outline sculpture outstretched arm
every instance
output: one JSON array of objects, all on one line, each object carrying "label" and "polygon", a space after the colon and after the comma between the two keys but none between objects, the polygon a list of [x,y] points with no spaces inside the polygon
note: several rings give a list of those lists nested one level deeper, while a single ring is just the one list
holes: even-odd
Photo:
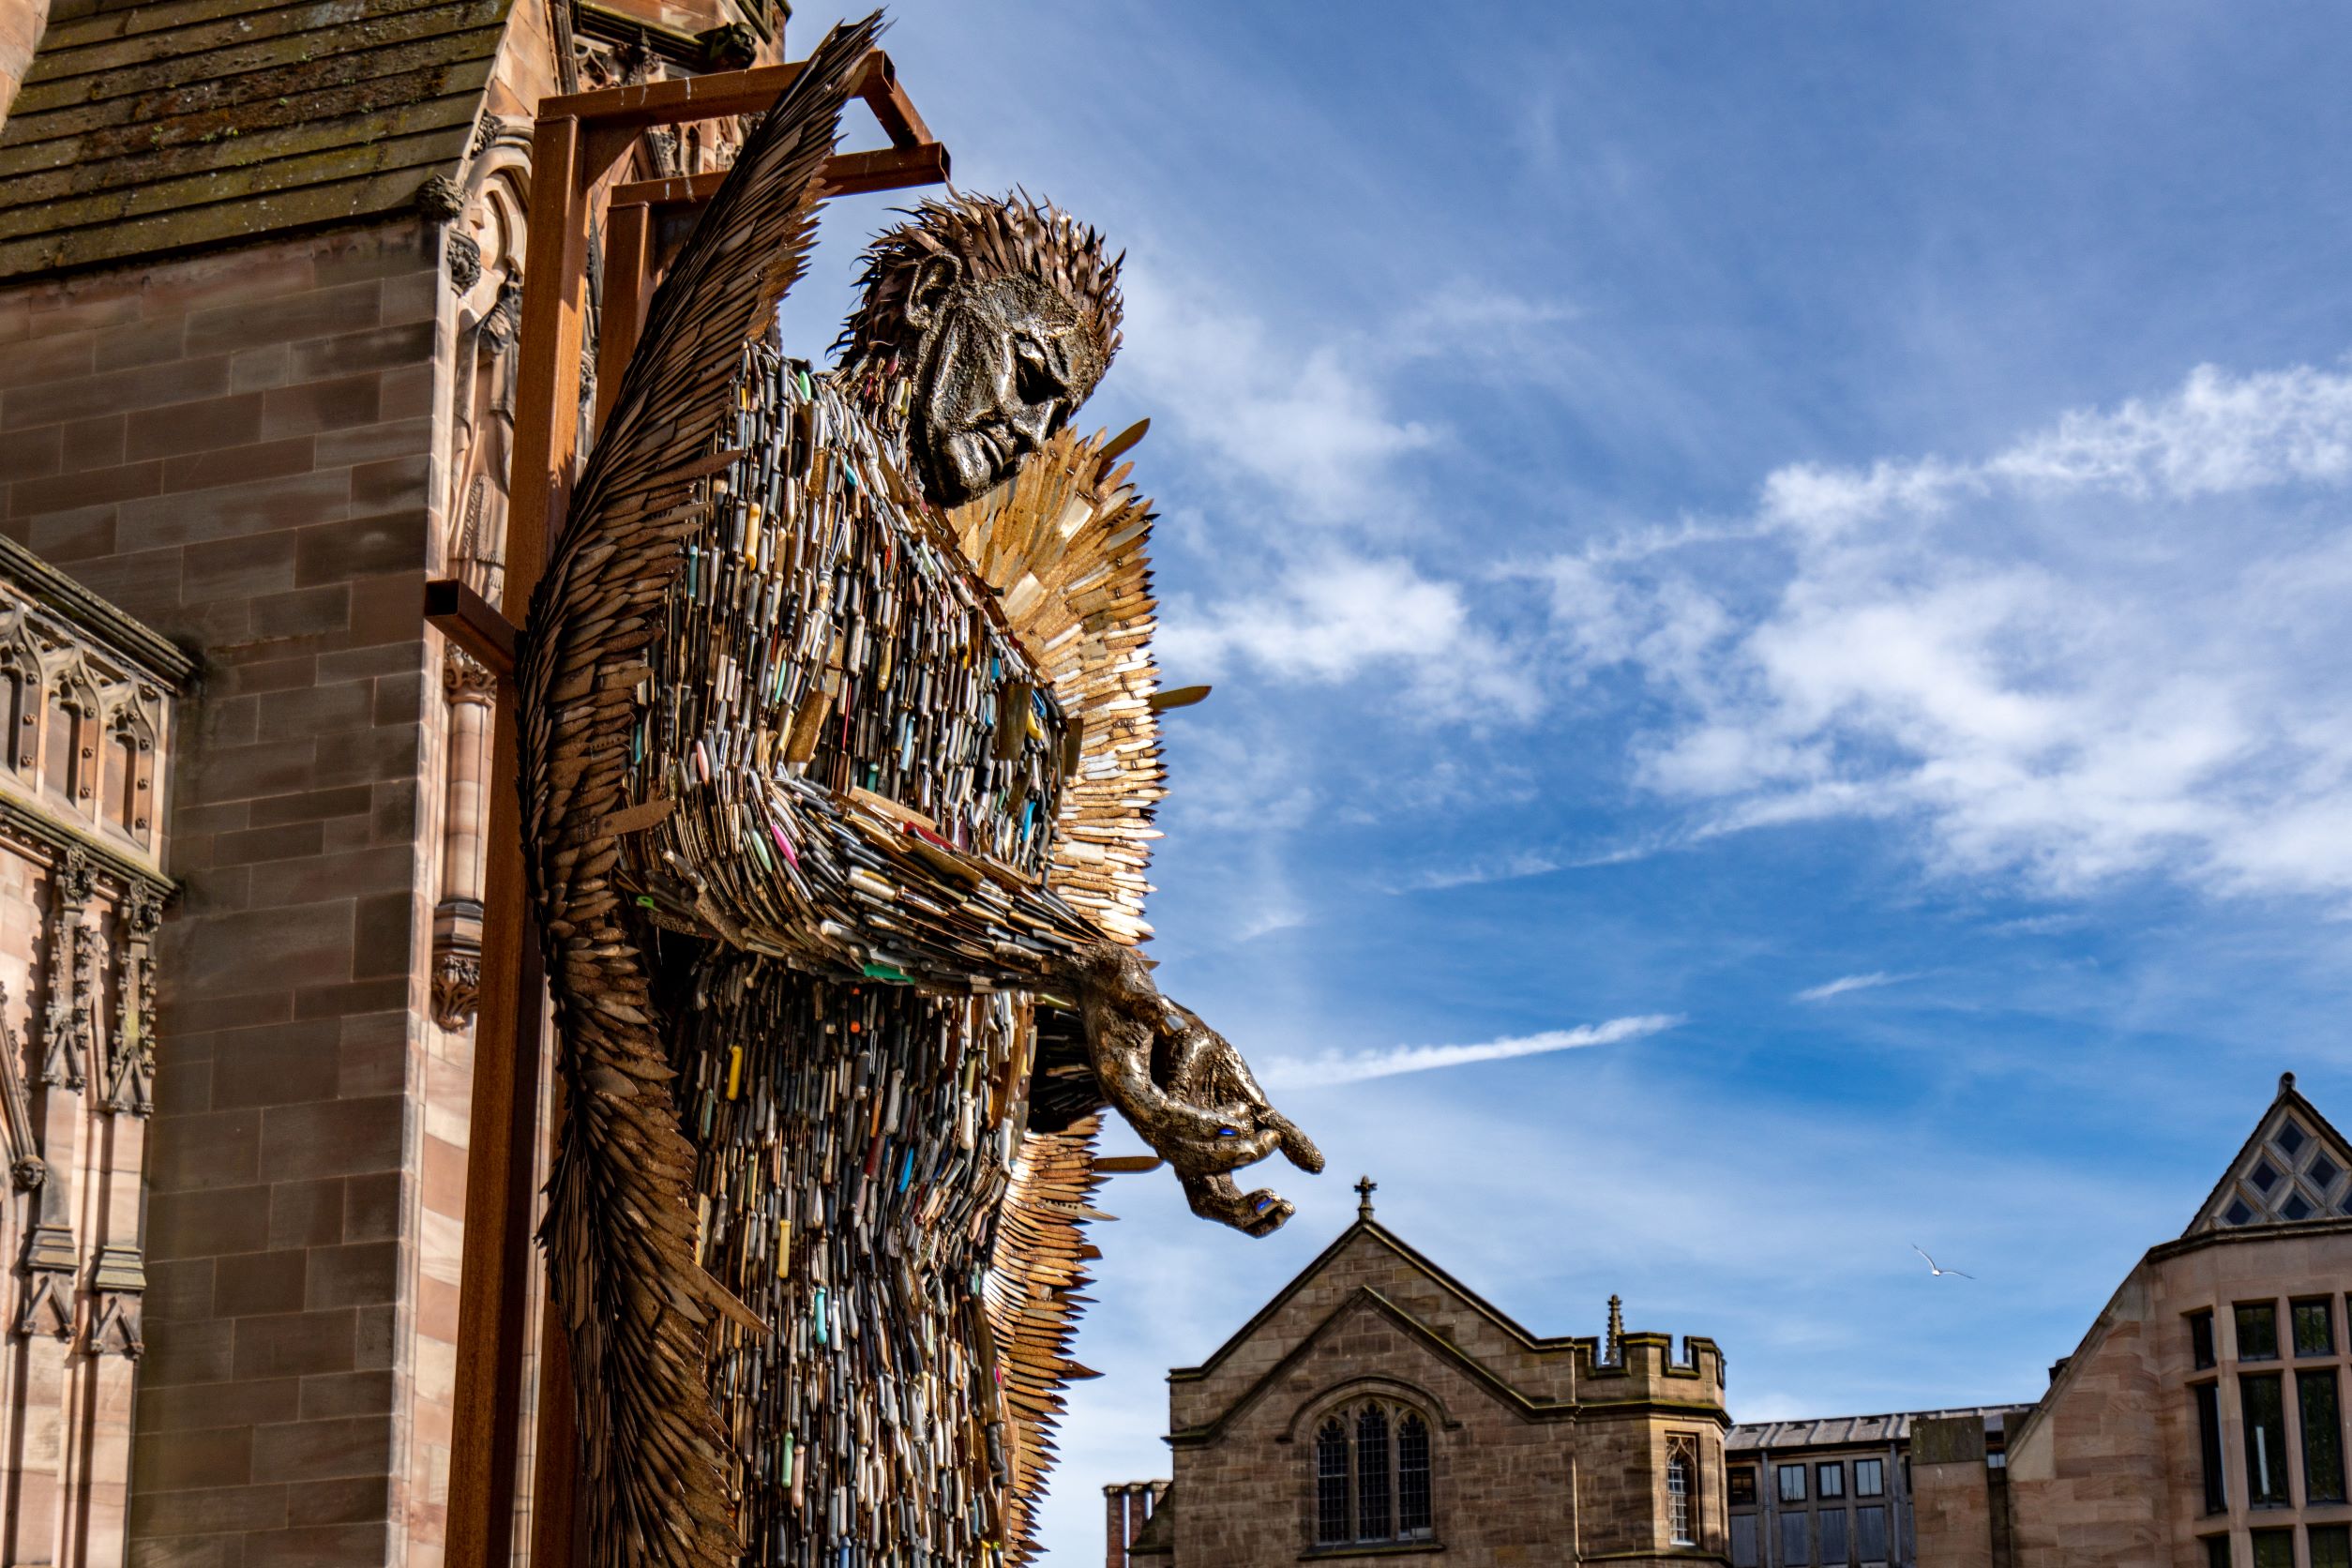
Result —
[{"label": "sculpture outstretched arm", "polygon": [[[644,895],[657,914],[736,944],[816,967],[949,989],[1024,988],[1063,992],[1083,1013],[1093,1069],[1105,1097],[1173,1168],[1196,1214],[1260,1236],[1289,1218],[1293,1206],[1267,1188],[1243,1194],[1229,1173],[1277,1152],[1311,1173],[1324,1163],[1313,1142],[1270,1105],[1235,1048],[1191,1012],[1161,996],[1139,952],[1110,941],[1046,888],[948,843],[912,813],[872,795],[841,796],[790,776],[747,789],[707,788],[691,792],[660,854],[670,875],[653,874]],[[720,821],[750,824],[727,853],[682,853],[676,844],[718,845]]]}]

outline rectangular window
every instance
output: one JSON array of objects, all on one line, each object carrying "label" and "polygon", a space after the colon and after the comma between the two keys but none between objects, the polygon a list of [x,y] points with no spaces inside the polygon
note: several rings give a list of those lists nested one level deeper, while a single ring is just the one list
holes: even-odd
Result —
[{"label": "rectangular window", "polygon": [[1884,1563],[1889,1560],[1888,1536],[1886,1509],[1882,1506],[1859,1507],[1855,1516],[1857,1546],[1860,1559],[1864,1564]]},{"label": "rectangular window", "polygon": [[1741,1466],[1730,1470],[1728,1476],[1728,1501],[1731,1506],[1753,1506],[1756,1501],[1756,1471],[1752,1467]]},{"label": "rectangular window", "polygon": [[1779,1500],[1783,1502],[1803,1502],[1806,1499],[1806,1472],[1803,1464],[1777,1466],[1776,1472]]},{"label": "rectangular window", "polygon": [[1811,1562],[1808,1523],[1810,1515],[1802,1512],[1780,1514],[1780,1542],[1779,1563],[1786,1568],[1802,1568]]},{"label": "rectangular window", "polygon": [[2297,1380],[2302,1442],[2306,1504],[2345,1501],[2345,1470],[2344,1455],[2342,1411],[2336,1373],[2332,1368],[2299,1371]]},{"label": "rectangular window", "polygon": [[2238,1359],[2241,1361],[2276,1360],[2279,1353],[2276,1307],[2274,1303],[2239,1304],[2235,1308]]},{"label": "rectangular window", "polygon": [[1733,1568],[1758,1568],[1757,1546],[1757,1515],[1751,1514],[1734,1515],[1730,1520],[1731,1558]]},{"label": "rectangular window", "polygon": [[2239,1379],[2251,1507],[2290,1505],[2287,1478],[2287,1439],[2282,1378],[2276,1375],[2242,1376]]},{"label": "rectangular window", "polygon": [[2209,1310],[2189,1314],[2188,1322],[2192,1345],[2194,1366],[2198,1369],[2212,1368],[2216,1364],[2213,1332],[2213,1314]]},{"label": "rectangular window", "polygon": [[1827,1510],[1818,1515],[1819,1561],[1827,1568],[1843,1568],[1849,1560],[1847,1551],[1847,1515],[1843,1510]]},{"label": "rectangular window", "polygon": [[2205,1512],[2209,1515],[2225,1512],[2227,1506],[2218,1384],[2207,1383],[2196,1386],[2193,1391],[2196,1405],[2203,1473]]},{"label": "rectangular window", "polygon": [[2296,1357],[2325,1357],[2334,1354],[2334,1342],[2331,1303],[2327,1297],[2314,1300],[2299,1301],[2291,1304],[2291,1324]]},{"label": "rectangular window", "polygon": [[1408,1413],[1399,1425],[1397,1438],[1398,1470],[1399,1533],[1406,1539],[1425,1539],[1431,1531],[1430,1456],[1427,1426],[1417,1413]]},{"label": "rectangular window", "polygon": [[2295,1568],[2294,1533],[2291,1530],[2260,1530],[2252,1532],[2254,1568]]},{"label": "rectangular window", "polygon": [[2204,1538],[2204,1545],[2207,1560],[2207,1568],[2232,1568],[2230,1538],[2226,1533]]},{"label": "rectangular window", "polygon": [[2306,1532],[2310,1568],[2352,1568],[2352,1526],[2311,1526]]},{"label": "rectangular window", "polygon": [[1817,1467],[1817,1497],[1823,1500],[1838,1499],[1844,1496],[1844,1471],[1842,1463],[1823,1463]]},{"label": "rectangular window", "polygon": [[1883,1462],[1877,1459],[1856,1460],[1854,1467],[1854,1492],[1858,1498],[1872,1498],[1883,1495]]}]

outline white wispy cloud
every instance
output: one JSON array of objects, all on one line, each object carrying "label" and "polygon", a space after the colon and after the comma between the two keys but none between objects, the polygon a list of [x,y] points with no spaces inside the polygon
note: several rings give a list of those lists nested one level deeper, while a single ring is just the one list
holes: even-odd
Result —
[{"label": "white wispy cloud", "polygon": [[1540,704],[1540,694],[1520,655],[1471,614],[1461,585],[1426,574],[1408,560],[1328,549],[1279,567],[1261,585],[1206,606],[1184,600],[1170,602],[1154,650],[1164,668],[1212,680],[1244,660],[1261,675],[1289,684],[1330,685],[1385,671],[1436,717],[1529,716]]},{"label": "white wispy cloud", "polygon": [[1912,974],[1875,972],[1843,976],[1795,992],[1793,1000],[1809,1003],[1825,1001],[1847,993],[1898,984],[1916,977]]},{"label": "white wispy cloud", "polygon": [[1884,461],[1858,468],[1788,467],[1769,476],[1753,517],[1721,528],[1674,531],[1564,558],[1548,565],[1558,643],[1580,671],[1629,668],[1667,699],[1672,716],[1636,741],[1638,781],[1705,810],[1700,835],[1835,816],[1903,817],[1925,825],[1932,859],[1954,871],[2012,871],[2062,894],[2121,875],[2159,872],[2227,892],[2352,892],[2352,697],[2336,675],[2352,653],[2352,535],[2344,531],[2344,492],[2352,480],[2352,372],[2301,367],[2239,376],[2201,367],[2168,397],[2069,415],[1981,460]]},{"label": "white wispy cloud", "polygon": [[1406,1047],[1353,1053],[1329,1052],[1308,1059],[1276,1059],[1266,1063],[1259,1074],[1269,1088],[1324,1086],[1584,1048],[1617,1044],[1666,1031],[1684,1021],[1679,1014],[1621,1017],[1604,1023],[1465,1045]]}]

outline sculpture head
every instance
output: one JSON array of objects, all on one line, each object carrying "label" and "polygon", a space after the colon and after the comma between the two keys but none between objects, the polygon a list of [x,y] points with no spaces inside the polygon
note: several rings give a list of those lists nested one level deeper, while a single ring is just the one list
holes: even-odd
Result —
[{"label": "sculpture head", "polygon": [[1004,200],[959,194],[946,201],[927,200],[910,211],[912,221],[882,234],[866,252],[862,300],[836,347],[851,380],[906,381],[908,444],[914,469],[929,501],[954,507],[996,487],[1064,424],[1098,384],[1118,346],[1121,303],[1117,285],[1120,259],[1107,256],[1099,234],[1019,194]]}]

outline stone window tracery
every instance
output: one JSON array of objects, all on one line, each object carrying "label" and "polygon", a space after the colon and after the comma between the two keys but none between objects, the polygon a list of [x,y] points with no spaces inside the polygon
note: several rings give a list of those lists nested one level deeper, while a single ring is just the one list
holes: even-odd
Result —
[{"label": "stone window tracery", "polygon": [[1425,1416],[1410,1407],[1387,1399],[1369,1399],[1349,1403],[1328,1414],[1318,1426],[1314,1455],[1314,1545],[1322,1548],[1430,1539],[1433,1533],[1431,1428]]},{"label": "stone window tracery", "polygon": [[1696,1457],[1695,1446],[1687,1437],[1676,1437],[1669,1440],[1666,1477],[1670,1539],[1674,1545],[1694,1545],[1693,1508],[1696,1494]]}]

